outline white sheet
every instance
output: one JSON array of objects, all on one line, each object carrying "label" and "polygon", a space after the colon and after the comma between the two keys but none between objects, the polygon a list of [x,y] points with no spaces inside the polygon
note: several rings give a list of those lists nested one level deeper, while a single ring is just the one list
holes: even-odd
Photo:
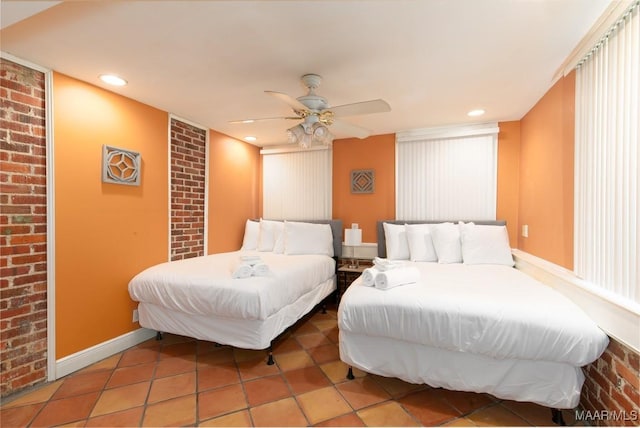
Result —
[{"label": "white sheet", "polygon": [[320,302],[336,289],[335,277],[318,285],[291,304],[284,307],[264,320],[228,318],[211,315],[188,314],[161,307],[150,303],[139,303],[139,311],[140,325],[157,331],[172,333],[247,349],[264,349],[270,346],[272,340],[310,311]]},{"label": "white sheet", "polygon": [[149,268],[134,277],[129,284],[129,292],[132,300],[148,303],[180,312],[197,315],[215,315],[221,317],[264,320],[286,306],[294,302],[320,284],[332,278],[335,273],[335,262],[331,257],[318,255],[287,255],[264,252],[258,253],[264,263],[269,266],[270,274],[266,276],[232,279],[231,274],[241,255],[256,253],[237,251],[160,264]]},{"label": "white sheet", "polygon": [[361,285],[362,278],[357,279],[342,296],[338,317],[340,330],[355,334],[384,337],[459,352],[478,354],[494,358],[540,360],[583,366],[597,359],[607,346],[608,338],[582,310],[558,292],[511,267],[496,265],[474,265],[407,262],[421,270],[421,282],[387,290]]},{"label": "white sheet", "polygon": [[502,399],[536,403],[553,408],[570,409],[578,405],[584,378],[581,368],[564,363],[530,360],[508,359],[495,359],[480,355],[450,351],[389,338],[368,336],[350,333],[340,330],[340,359],[347,364],[373,374],[389,377],[396,377],[415,384],[427,384],[433,387],[441,387],[453,390],[486,393]]}]

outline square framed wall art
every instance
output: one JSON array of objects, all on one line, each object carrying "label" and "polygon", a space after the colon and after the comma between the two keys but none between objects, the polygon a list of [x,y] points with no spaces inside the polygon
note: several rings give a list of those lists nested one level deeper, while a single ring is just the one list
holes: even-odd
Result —
[{"label": "square framed wall art", "polygon": [[375,187],[375,171],[372,169],[368,169],[364,170],[351,170],[351,193],[358,194],[369,194],[374,193]]},{"label": "square framed wall art", "polygon": [[140,176],[141,158],[140,153],[105,145],[103,145],[102,168],[102,180],[104,183],[121,184],[136,186],[140,186]]}]

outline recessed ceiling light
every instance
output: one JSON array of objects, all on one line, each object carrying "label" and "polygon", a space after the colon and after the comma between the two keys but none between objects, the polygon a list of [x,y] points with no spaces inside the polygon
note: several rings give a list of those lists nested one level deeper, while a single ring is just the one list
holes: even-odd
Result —
[{"label": "recessed ceiling light", "polygon": [[246,120],[242,120],[241,123],[252,123],[256,121],[252,119],[248,119]]},{"label": "recessed ceiling light", "polygon": [[254,136],[247,136],[243,138],[245,139],[243,140],[250,142],[254,142],[258,139]]},{"label": "recessed ceiling light", "polygon": [[110,74],[103,74],[99,76],[99,77],[102,81],[108,84],[116,86],[123,86],[127,84],[126,80],[116,75]]},{"label": "recessed ceiling light", "polygon": [[485,112],[485,110],[481,109],[474,109],[476,110],[472,110],[467,113],[468,116],[473,117],[482,116]]}]

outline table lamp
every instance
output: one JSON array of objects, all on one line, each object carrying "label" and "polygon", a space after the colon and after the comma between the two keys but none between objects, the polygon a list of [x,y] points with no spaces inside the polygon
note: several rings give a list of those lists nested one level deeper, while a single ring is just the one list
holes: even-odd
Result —
[{"label": "table lamp", "polygon": [[362,230],[359,228],[357,223],[353,223],[351,229],[345,229],[345,246],[351,248],[351,264],[347,267],[354,269],[358,267],[358,262],[356,258],[355,251],[355,247],[361,245],[362,241]]}]

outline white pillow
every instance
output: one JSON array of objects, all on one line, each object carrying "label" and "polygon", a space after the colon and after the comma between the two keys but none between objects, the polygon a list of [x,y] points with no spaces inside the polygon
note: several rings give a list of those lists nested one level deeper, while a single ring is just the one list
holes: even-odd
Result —
[{"label": "white pillow", "polygon": [[274,237],[275,241],[273,251],[273,253],[280,254],[284,253],[285,242],[284,227],[284,222],[278,222],[279,224],[275,226]]},{"label": "white pillow", "polygon": [[512,256],[509,241],[508,232],[506,226],[490,225],[476,225],[472,223],[468,223],[460,226],[461,230],[462,252],[464,263],[469,265],[478,264],[493,264],[513,266],[515,264]]},{"label": "white pillow", "polygon": [[462,257],[460,235],[460,230],[459,226],[453,223],[448,222],[437,224],[432,226],[431,230],[433,242],[439,263],[445,264],[448,263],[462,263]]},{"label": "white pillow", "polygon": [[410,255],[405,224],[399,225],[384,222],[383,226],[385,234],[386,248],[386,258],[392,260],[408,260]]},{"label": "white pillow", "polygon": [[409,249],[410,259],[412,261],[419,261],[434,262],[438,261],[437,255],[433,243],[431,232],[431,228],[429,224],[405,224]]},{"label": "white pillow", "polygon": [[242,245],[241,250],[255,250],[257,249],[260,230],[260,223],[257,221],[247,220],[246,222],[244,236]]},{"label": "white pillow", "polygon": [[288,255],[313,254],[326,255],[332,257],[334,256],[333,240],[333,236],[330,224],[319,224],[285,221],[284,226],[284,240],[285,244],[284,253]]},{"label": "white pillow", "polygon": [[282,233],[283,227],[284,226],[283,222],[278,221],[266,220],[260,219],[260,231],[257,249],[260,251],[274,251],[275,244],[278,239]]}]

